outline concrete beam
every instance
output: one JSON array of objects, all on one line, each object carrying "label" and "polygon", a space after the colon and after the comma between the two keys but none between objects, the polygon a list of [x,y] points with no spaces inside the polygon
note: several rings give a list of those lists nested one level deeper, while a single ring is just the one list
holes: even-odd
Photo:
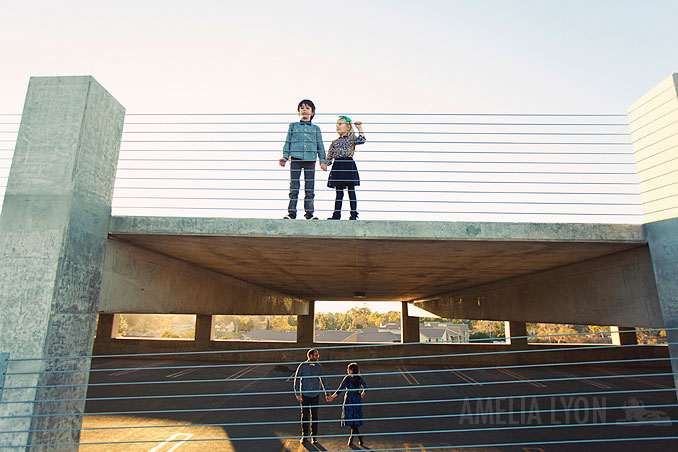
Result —
[{"label": "concrete beam", "polygon": [[99,312],[126,313],[189,314],[210,315],[238,314],[247,315],[279,314],[284,315],[304,315],[308,313],[309,301],[254,285],[177,259],[129,245],[119,240],[109,239],[107,245],[106,256],[99,308]]},{"label": "concrete beam", "polygon": [[657,327],[664,326],[657,295],[648,247],[639,247],[630,250],[523,276],[414,301],[416,305],[441,317],[508,321],[612,325],[627,325]]},{"label": "concrete beam", "polygon": [[313,301],[309,303],[308,312],[306,315],[299,315],[297,318],[297,343],[302,344],[313,344],[315,339],[314,333],[315,329],[315,302]]},{"label": "concrete beam", "polygon": [[[81,416],[34,416],[52,413],[82,413],[85,406],[86,386],[90,362],[90,358],[63,360],[55,357],[72,356],[87,356],[91,354],[107,236],[109,230],[112,195],[125,112],[123,107],[90,76],[78,77],[35,77],[30,80],[0,221],[0,351],[9,352],[12,358],[38,358],[34,361],[10,362],[10,372],[28,372],[23,375],[8,376],[7,386],[24,386],[30,388],[4,392],[3,402],[23,400],[26,404],[0,404],[0,431],[24,431],[16,434],[0,434],[0,445],[16,444],[78,443]],[[62,402],[34,403],[30,401],[70,399]],[[63,446],[60,451],[77,451],[78,446]],[[66,369],[79,371],[70,373],[48,372]]]}]

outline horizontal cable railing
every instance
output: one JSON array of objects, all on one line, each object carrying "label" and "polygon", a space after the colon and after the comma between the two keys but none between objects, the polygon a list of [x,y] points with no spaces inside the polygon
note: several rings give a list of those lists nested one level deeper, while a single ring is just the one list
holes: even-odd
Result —
[{"label": "horizontal cable railing", "polygon": [[[527,114],[349,113],[352,118],[363,122],[367,143],[357,147],[355,156],[361,183],[356,189],[360,219],[408,220],[642,223],[637,174],[625,115],[593,114]],[[127,114],[124,127],[113,201],[113,215],[221,217],[246,218],[280,218],[288,212],[289,170],[278,165],[288,124],[299,119],[287,113],[223,113],[171,114]],[[0,196],[4,193],[20,117],[0,116],[0,186]],[[334,190],[327,187],[328,173],[315,168],[315,215],[330,215],[334,207]],[[336,115],[318,113],[313,122],[321,128],[326,150],[337,135],[333,128]],[[303,209],[304,185],[302,180],[298,209]]]},{"label": "horizontal cable railing", "polygon": [[[318,345],[322,353],[347,349],[355,351],[368,346],[372,353],[393,348],[404,351],[396,356],[378,356],[360,361],[361,375],[367,383],[361,405],[364,409],[362,436],[372,450],[451,450],[464,447],[545,446],[556,444],[620,443],[637,451],[655,443],[670,448],[678,441],[676,390],[669,355],[650,357],[635,344],[619,345],[556,346],[544,343],[532,350],[523,347],[487,352],[487,361],[503,354],[516,355],[516,364],[459,365],[469,357],[479,355],[461,350],[451,353],[407,354],[409,347],[460,345],[458,341],[433,344],[392,344]],[[191,358],[174,352],[138,354],[33,358],[10,356],[0,409],[0,449],[21,449],[29,446],[24,435],[80,433],[79,443],[71,440],[32,442],[30,447],[54,447],[77,445],[84,450],[121,450],[165,444],[168,448],[185,444],[236,451],[253,441],[272,449],[297,440],[299,404],[294,400],[294,371],[300,361],[265,360],[242,363],[174,364],[167,359]],[[322,402],[318,439],[327,451],[342,450],[339,444],[348,436],[340,426],[340,403]],[[525,354],[576,350],[621,350],[623,356],[612,359],[580,359],[521,363]],[[346,359],[321,360],[330,394],[346,374],[340,370]],[[79,374],[89,372],[89,382],[40,385],[38,379],[47,374]],[[294,350],[303,355],[303,347],[191,352],[195,356],[207,354],[266,354]],[[570,341],[589,332],[516,337],[510,339],[544,339],[567,336]],[[25,371],[25,362],[49,362],[57,369]],[[70,362],[93,359],[92,369],[68,368]],[[82,419],[82,426],[65,426],[58,418]],[[87,404],[84,412],[72,409],[72,402]],[[178,430],[188,432],[185,438],[167,436]],[[140,365],[128,358],[142,358],[150,364]],[[548,433],[540,439],[533,436],[537,429]],[[36,390],[48,398],[30,397]],[[35,384],[22,384],[30,374]],[[191,379],[185,376],[188,371],[200,373]],[[447,358],[452,365],[440,365],[441,358]],[[657,332],[656,328],[635,330],[639,332]],[[407,364],[409,359],[418,359],[419,365]],[[73,397],[75,387],[83,397]],[[430,365],[420,363],[433,358]],[[654,367],[637,367],[644,363]]]}]

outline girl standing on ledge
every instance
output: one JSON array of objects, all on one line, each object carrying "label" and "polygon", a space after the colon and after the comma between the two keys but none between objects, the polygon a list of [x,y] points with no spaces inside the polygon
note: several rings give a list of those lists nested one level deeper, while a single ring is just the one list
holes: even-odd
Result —
[{"label": "girl standing on ledge", "polygon": [[[336,130],[339,135],[330,145],[327,155],[327,165],[332,164],[332,169],[328,179],[328,187],[336,189],[334,212],[330,220],[340,220],[344,188],[346,188],[349,196],[351,212],[349,220],[358,220],[357,204],[355,186],[360,185],[360,181],[357,168],[353,157],[356,145],[362,144],[366,141],[360,120],[354,123],[348,116],[340,116],[336,124]],[[359,135],[355,136],[354,125],[359,130]]]}]

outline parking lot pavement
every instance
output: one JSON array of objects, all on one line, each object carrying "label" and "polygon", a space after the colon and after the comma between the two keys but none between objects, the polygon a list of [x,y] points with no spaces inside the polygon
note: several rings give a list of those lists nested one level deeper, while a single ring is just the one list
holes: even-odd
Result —
[{"label": "parking lot pavement", "polygon": [[[404,365],[389,366],[364,363],[360,368],[370,389],[363,400],[365,423],[361,429],[367,447],[352,446],[356,450],[411,451],[438,451],[442,450],[542,452],[595,450],[600,451],[678,450],[678,435],[676,397],[669,369],[647,369],[628,367],[554,366],[466,369],[449,366],[427,367]],[[348,429],[340,426],[341,397],[331,403],[321,402],[318,444],[299,444],[299,408],[292,392],[293,365],[263,365],[159,360],[98,359],[93,362],[80,448],[84,452],[188,452],[203,451],[246,452],[279,452],[352,450],[346,444]],[[324,365],[330,391],[336,389],[345,371],[343,365]]]}]

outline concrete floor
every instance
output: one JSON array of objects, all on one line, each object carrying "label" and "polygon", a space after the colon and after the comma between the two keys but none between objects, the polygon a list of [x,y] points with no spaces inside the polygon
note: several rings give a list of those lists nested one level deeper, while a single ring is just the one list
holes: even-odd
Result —
[{"label": "concrete floor", "polygon": [[[497,368],[491,367],[473,370],[453,369],[443,366],[373,366],[365,364],[361,370],[370,388],[364,400],[365,423],[362,428],[366,447],[353,446],[354,450],[423,451],[441,450],[546,452],[592,450],[609,451],[677,450],[678,439],[642,440],[638,438],[678,437],[678,425],[669,420],[678,418],[675,393],[669,369],[591,366],[552,366]],[[341,399],[321,404],[319,445],[299,444],[299,408],[291,392],[294,365],[260,365],[158,360],[103,359],[93,361],[88,398],[112,398],[108,400],[88,400],[80,450],[84,452],[135,451],[143,452],[196,451],[254,452],[330,451],[348,450],[346,428],[340,427]],[[330,387],[337,387],[346,368],[335,364],[324,366]],[[414,418],[381,420],[377,418],[410,417]],[[149,398],[177,395],[186,397]],[[102,383],[125,383],[112,386]],[[529,410],[546,410],[538,414]]]}]

